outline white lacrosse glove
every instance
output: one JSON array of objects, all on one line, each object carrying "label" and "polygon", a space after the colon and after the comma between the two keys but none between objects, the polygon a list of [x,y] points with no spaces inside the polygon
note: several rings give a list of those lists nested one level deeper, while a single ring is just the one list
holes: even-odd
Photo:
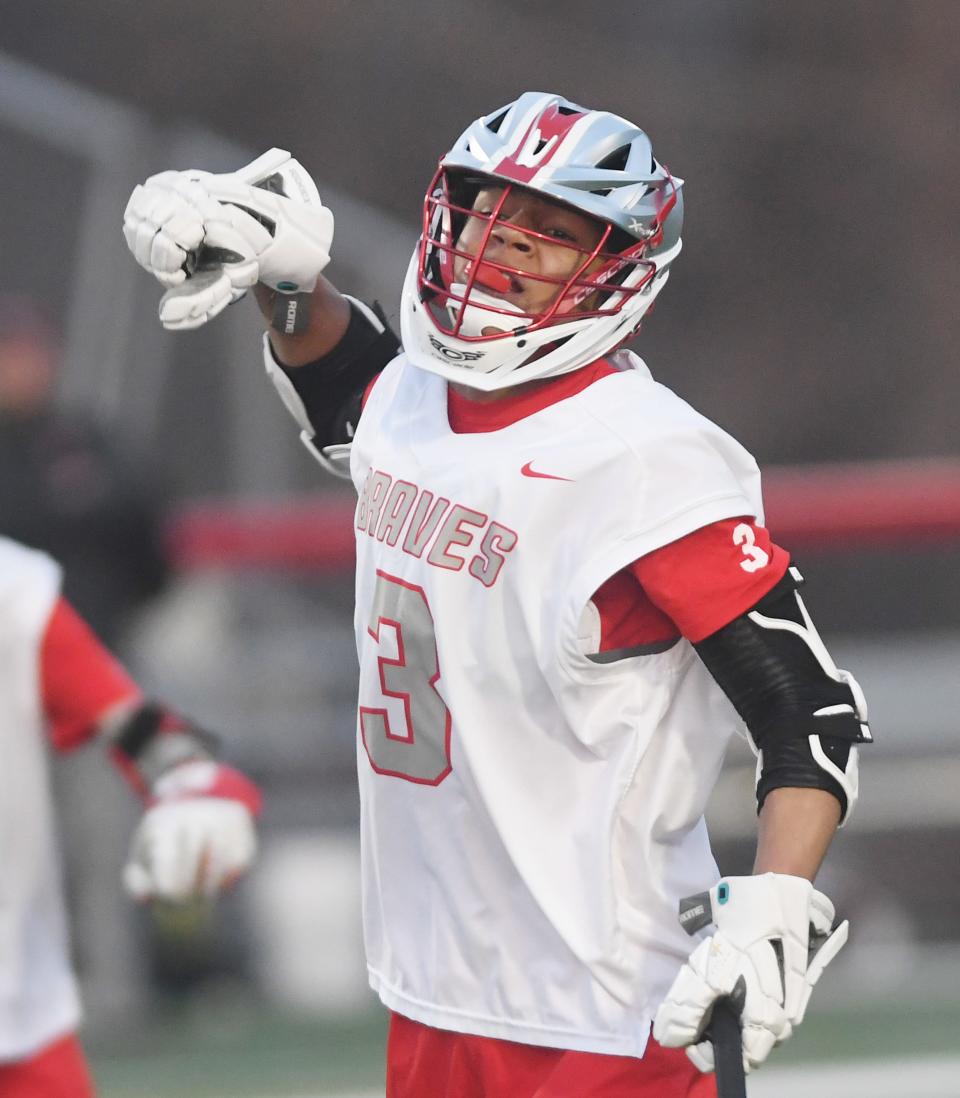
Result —
[{"label": "white lacrosse glove", "polygon": [[323,206],[312,178],[288,152],[273,148],[237,172],[217,174],[199,170],[161,172],[134,188],[124,214],[123,233],[136,261],[168,288],[160,304],[160,321],[167,329],[194,329],[206,323],[258,281],[287,294],[313,291],[320,272],[328,265],[334,225],[332,213]]},{"label": "white lacrosse glove", "polygon": [[185,902],[195,896],[210,897],[234,882],[250,866],[256,851],[255,818],[262,802],[257,787],[239,771],[210,760],[194,760],[174,766],[157,780],[147,809],[134,836],[123,878],[126,891],[136,900],[158,899],[176,903]]},{"label": "white lacrosse glove", "polygon": [[679,972],[656,1016],[652,1035],[662,1046],[685,1047],[689,1057],[702,1072],[714,1071],[713,1047],[705,1035],[715,1001],[723,995],[742,1003],[743,1066],[746,1072],[762,1064],[774,1046],[786,1040],[803,1018],[814,984],[848,939],[848,921],[833,929],[834,909],[830,900],[802,878],[769,872],[763,875],[724,878],[708,892],[681,901],[681,922],[692,935],[712,923],[717,931],[698,945]]}]

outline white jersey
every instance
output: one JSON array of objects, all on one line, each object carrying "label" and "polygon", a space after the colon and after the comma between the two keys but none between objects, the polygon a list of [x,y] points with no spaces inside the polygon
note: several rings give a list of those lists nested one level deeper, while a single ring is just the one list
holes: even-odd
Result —
[{"label": "white jersey", "polygon": [[680,897],[708,888],[718,877],[702,817],[730,733],[739,726],[735,712],[686,641],[659,652],[596,653],[590,598],[606,579],[645,554],[713,521],[743,515],[762,518],[757,465],[740,445],[652,378],[639,358],[622,352],[613,361],[620,371],[502,430],[458,436],[449,429],[445,381],[396,358],[375,384],[357,429],[350,463],[357,490],[357,638],[360,658],[359,741],[365,936],[371,982],[388,1008],[434,1027],[540,1045],[611,1054],[642,1055],[654,1013],[691,945],[676,921]]},{"label": "white jersey", "polygon": [[0,537],[0,1061],[21,1060],[79,1025],[80,1013],[77,989],[70,965],[66,923],[47,761],[46,728],[42,710],[39,659],[41,642],[60,588],[60,569],[49,557]]}]

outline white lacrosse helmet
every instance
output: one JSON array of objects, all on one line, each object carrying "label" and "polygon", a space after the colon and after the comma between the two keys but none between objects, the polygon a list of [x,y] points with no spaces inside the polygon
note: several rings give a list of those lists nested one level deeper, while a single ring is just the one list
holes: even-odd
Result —
[{"label": "white lacrosse helmet", "polygon": [[[585,109],[557,95],[529,91],[512,103],[472,123],[442,159],[425,198],[422,235],[409,266],[401,300],[402,341],[408,358],[417,366],[481,390],[494,390],[534,379],[566,373],[597,360],[632,336],[668,278],[670,265],[681,249],[682,182],[656,161],[646,133],[613,113]],[[561,278],[537,274],[496,260],[504,254],[489,245],[507,219],[499,217],[510,192],[521,187],[598,221],[600,239],[590,253],[515,224],[511,231],[577,251],[579,259],[571,273]],[[525,282],[555,283],[557,291],[539,311],[527,313],[505,298],[512,279],[522,278]],[[491,211],[473,211],[474,197],[485,187],[504,188]],[[484,224],[476,251],[465,251],[460,238],[468,219]]]}]

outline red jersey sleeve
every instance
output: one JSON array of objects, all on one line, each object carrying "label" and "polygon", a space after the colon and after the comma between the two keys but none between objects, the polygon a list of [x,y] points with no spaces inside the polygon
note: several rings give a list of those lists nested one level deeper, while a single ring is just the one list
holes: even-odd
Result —
[{"label": "red jersey sleeve", "polygon": [[629,569],[639,581],[649,599],[672,620],[687,639],[695,643],[712,634],[754,606],[783,577],[789,564],[789,554],[771,541],[768,530],[743,516],[712,523],[646,555],[632,564]]},{"label": "red jersey sleeve", "polygon": [[42,640],[40,656],[40,675],[42,702],[52,741],[57,750],[68,750],[92,738],[102,715],[116,703],[129,699],[138,699],[142,693],[122,666],[97,638],[90,628],[62,597],[55,605]]}]

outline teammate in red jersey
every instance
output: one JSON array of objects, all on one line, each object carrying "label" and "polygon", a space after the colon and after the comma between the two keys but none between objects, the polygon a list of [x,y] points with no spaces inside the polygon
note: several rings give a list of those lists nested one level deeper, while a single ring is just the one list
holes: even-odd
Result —
[{"label": "teammate in red jersey", "polygon": [[[857,794],[857,744],[870,739],[858,684],[832,662],[799,596],[800,574],[765,530],[757,464],[739,444],[661,385],[623,344],[638,331],[680,251],[684,184],[654,157],[647,134],[625,119],[547,94],[529,93],[471,124],[442,159],[425,197],[421,236],[400,299],[402,348],[377,311],[340,293],[324,276],[334,225],[307,173],[280,149],[233,173],[162,172],[133,191],[123,229],[134,257],[166,286],[159,317],[167,329],[199,328],[252,287],[270,327],[264,342],[265,367],[321,464],[351,477],[357,490],[357,643],[360,660],[358,731],[366,947],[371,984],[393,1014],[388,1051],[388,1098],[703,1098],[715,1092],[707,1028],[716,999],[731,995],[741,1006],[745,1068],[756,1068],[802,1019],[813,984],[847,938],[829,900],[811,885],[837,825],[851,813]],[[702,817],[730,733],[745,730],[758,754],[759,842],[753,876],[719,878]]]},{"label": "teammate in red jersey", "polygon": [[59,592],[61,572],[51,557],[0,537],[0,847],[0,1098],[88,1098],[94,1090],[77,1034],[81,1009],[70,959],[47,762],[48,747],[66,752],[96,737],[106,742],[120,769],[146,801],[146,811],[134,837],[123,881],[135,898],[184,901],[197,894],[211,896],[246,870],[255,852],[254,819],[261,803],[257,789],[243,774],[214,760],[212,737],[166,709],[145,699],[136,685]]}]

